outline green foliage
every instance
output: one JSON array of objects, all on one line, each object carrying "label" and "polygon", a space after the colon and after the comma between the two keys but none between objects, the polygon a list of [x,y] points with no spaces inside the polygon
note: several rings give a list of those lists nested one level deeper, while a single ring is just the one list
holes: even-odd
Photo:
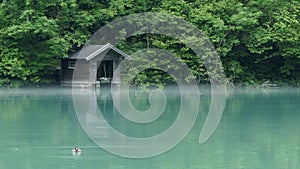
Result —
[{"label": "green foliage", "polygon": [[69,52],[83,45],[94,30],[95,25],[99,27],[95,22],[100,19],[102,15],[95,15],[98,9],[102,7],[102,4],[85,1],[76,1],[72,0],[62,1],[56,0],[46,1],[28,0],[24,3],[16,0],[4,1],[1,5],[0,16],[1,20],[0,31],[0,66],[0,79],[1,77],[0,85],[16,86],[29,84],[52,83],[57,79],[57,69],[60,65],[60,59],[68,56]]},{"label": "green foliage", "polygon": [[[102,0],[98,1],[80,0],[38,0],[11,0],[0,2],[0,86],[20,86],[29,84],[52,83],[57,79],[57,69],[60,65],[60,60],[84,45],[89,37],[103,25],[119,17],[135,13],[152,11],[171,14],[182,18],[194,24],[207,35],[221,57],[227,78],[231,81],[238,84],[257,84],[269,80],[274,83],[300,85],[300,4],[299,0],[255,0],[251,1],[239,0],[220,0],[216,1],[206,0]],[[117,47],[129,54],[144,48],[160,48],[173,53],[187,64],[199,83],[205,83],[209,82],[206,70],[201,59],[181,41],[164,36],[147,34],[134,36],[119,42]],[[144,83],[148,85],[173,82],[169,75],[154,69],[138,74],[133,83]],[[164,64],[169,65],[161,58]],[[189,81],[190,76],[184,80]]]}]

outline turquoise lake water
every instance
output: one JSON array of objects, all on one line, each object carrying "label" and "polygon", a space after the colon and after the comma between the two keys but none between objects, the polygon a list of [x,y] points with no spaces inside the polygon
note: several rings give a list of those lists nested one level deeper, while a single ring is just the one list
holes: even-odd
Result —
[{"label": "turquoise lake water", "polygon": [[[228,93],[224,113],[217,129],[211,138],[203,144],[198,143],[198,137],[210,106],[210,94],[209,89],[200,90],[201,94],[199,114],[193,127],[186,137],[177,146],[162,154],[148,158],[136,159],[117,156],[101,148],[91,140],[82,128],[77,118],[72,99],[72,90],[67,88],[42,88],[38,89],[0,89],[0,169],[72,169],[70,168],[93,169],[99,168],[106,169],[286,169],[300,168],[300,90],[295,88],[260,89],[256,88],[244,89],[238,88]],[[167,95],[168,101],[165,110],[161,116],[153,122],[144,124],[130,122],[117,113],[109,90],[97,92],[97,102],[99,108],[110,125],[119,132],[131,137],[142,138],[157,135],[171,126],[176,119],[180,105],[180,98],[178,93],[170,91]],[[147,93],[132,94],[131,99],[134,106],[140,110],[147,110],[150,105],[147,99]],[[73,156],[71,150],[77,143],[83,151],[80,156]]]}]

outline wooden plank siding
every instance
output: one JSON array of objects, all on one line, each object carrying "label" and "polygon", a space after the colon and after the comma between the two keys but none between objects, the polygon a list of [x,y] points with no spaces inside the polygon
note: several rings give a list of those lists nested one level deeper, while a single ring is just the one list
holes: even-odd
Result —
[{"label": "wooden plank siding", "polygon": [[[90,81],[90,64],[88,61],[84,60],[77,60],[65,59],[63,60],[62,61],[62,79],[61,84],[64,85],[71,84],[69,83],[76,82],[82,82],[86,83]],[[76,69],[78,69],[81,71],[75,71],[76,74],[74,74],[74,72],[75,69],[69,69],[68,66],[68,62],[70,62],[71,61],[76,61]],[[73,75],[75,75],[74,77],[78,78],[77,79],[73,79]]]}]

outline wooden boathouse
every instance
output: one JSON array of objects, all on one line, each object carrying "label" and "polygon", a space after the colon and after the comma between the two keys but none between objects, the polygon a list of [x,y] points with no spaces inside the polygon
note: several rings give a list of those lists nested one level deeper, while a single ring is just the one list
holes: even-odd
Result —
[{"label": "wooden boathouse", "polygon": [[126,54],[122,51],[112,45],[108,43],[105,45],[87,45],[77,52],[71,55],[67,58],[61,61],[61,85],[66,86],[74,86],[89,87],[95,85],[99,85],[104,83],[119,84],[121,83],[120,74],[120,70],[118,67],[122,59],[130,59],[130,56]]}]

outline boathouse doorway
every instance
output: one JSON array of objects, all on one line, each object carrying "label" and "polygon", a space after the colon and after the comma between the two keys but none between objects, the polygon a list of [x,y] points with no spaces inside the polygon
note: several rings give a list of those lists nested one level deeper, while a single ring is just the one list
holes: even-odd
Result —
[{"label": "boathouse doorway", "polygon": [[98,63],[98,66],[99,64],[97,71],[97,81],[99,81],[101,83],[111,83],[111,81],[113,77],[114,65],[113,66],[114,62],[111,60],[104,60]]}]

